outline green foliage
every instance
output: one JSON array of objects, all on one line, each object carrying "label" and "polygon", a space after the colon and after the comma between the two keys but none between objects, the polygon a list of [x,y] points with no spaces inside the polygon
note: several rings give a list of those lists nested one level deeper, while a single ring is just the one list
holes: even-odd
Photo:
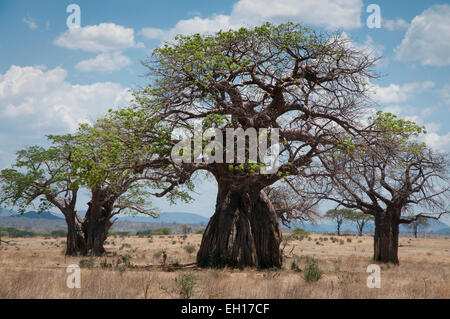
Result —
[{"label": "green foliage", "polygon": [[323,271],[319,268],[318,261],[317,259],[312,258],[307,261],[307,262],[304,273],[304,279],[308,282],[315,282],[321,279],[323,274]]},{"label": "green foliage", "polygon": [[147,229],[149,230],[137,231],[136,234],[137,236],[142,237],[146,236],[147,237],[151,237],[152,235],[153,234],[151,229]]},{"label": "green foliage", "polygon": [[202,229],[199,229],[194,233],[199,234],[204,234],[205,229],[203,227]]},{"label": "green foliage", "polygon": [[176,284],[179,296],[183,299],[189,299],[193,297],[194,295],[194,290],[198,280],[198,278],[194,275],[190,273],[186,273],[188,274],[181,274],[176,278],[174,279]]},{"label": "green foliage", "polygon": [[[60,193],[70,189],[73,193],[77,192],[78,187],[71,177],[70,160],[69,155],[72,149],[71,144],[74,136],[68,135],[61,136],[47,136],[52,145],[47,148],[36,146],[31,146],[17,152],[16,160],[12,167],[0,171],[0,205],[3,204],[13,207],[17,207],[20,213],[25,212],[26,208],[30,206],[36,208],[41,212],[49,209],[53,205],[49,200],[50,197],[55,197]],[[39,207],[35,207],[35,200],[40,198],[40,203]]]},{"label": "green foliage", "polygon": [[296,227],[294,229],[293,227],[292,234],[301,236],[306,237],[310,235],[310,233],[306,230],[302,228]]},{"label": "green foliage", "polygon": [[172,229],[167,227],[163,227],[165,228],[160,228],[152,229],[151,232],[152,235],[170,235],[172,233]]},{"label": "green foliage", "polygon": [[82,268],[93,268],[95,264],[95,262],[94,258],[90,257],[89,259],[81,259],[79,262],[79,267]]}]

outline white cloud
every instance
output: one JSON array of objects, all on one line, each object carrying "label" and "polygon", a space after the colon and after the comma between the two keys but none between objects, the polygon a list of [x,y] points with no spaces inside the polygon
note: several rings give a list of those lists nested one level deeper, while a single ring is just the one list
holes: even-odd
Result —
[{"label": "white cloud", "polygon": [[23,19],[23,22],[27,24],[30,29],[33,30],[37,28],[38,27],[36,23],[32,18],[28,16]]},{"label": "white cloud", "polygon": [[439,134],[435,132],[430,132],[432,133],[427,133],[424,139],[425,143],[429,146],[435,149],[440,150],[447,149],[450,145],[450,133],[448,133],[444,135],[439,135]]},{"label": "white cloud", "polygon": [[75,67],[79,70],[86,72],[94,71],[101,72],[109,73],[118,70],[131,64],[131,60],[128,57],[124,56],[119,52],[114,52],[112,53],[102,53],[96,56],[95,58],[91,59],[84,60],[78,63]]},{"label": "white cloud", "polygon": [[445,4],[443,5],[437,5],[429,8],[413,19],[404,38],[399,46],[395,50],[397,59],[408,61],[420,60],[422,65],[433,66],[445,66],[450,65],[450,5]]},{"label": "white cloud", "polygon": [[130,48],[143,47],[143,43],[135,43],[134,30],[131,28],[126,28],[122,26],[111,23],[102,23],[97,25],[69,29],[60,35],[54,42],[56,45],[74,50],[81,50],[89,52],[107,52],[120,50]]},{"label": "white cloud", "polygon": [[130,98],[128,91],[119,84],[110,82],[100,82],[87,85],[72,84],[66,81],[67,71],[59,67],[49,70],[37,66],[22,67],[13,65],[5,74],[0,74],[0,130],[9,134],[12,139],[17,135],[30,135],[67,132],[74,131],[80,122],[88,122],[105,113],[108,108],[126,104]]},{"label": "white cloud", "polygon": [[406,29],[409,27],[409,23],[403,19],[401,18],[398,18],[394,19],[383,19],[382,22],[382,26],[390,31],[394,31],[400,29]]},{"label": "white cloud", "polygon": [[450,84],[446,84],[439,92],[444,102],[445,103],[449,105],[450,105]]},{"label": "white cloud", "polygon": [[169,30],[165,30],[154,28],[146,28],[141,30],[140,34],[150,39],[170,40],[177,34],[184,34],[214,32],[221,30],[236,29],[240,27],[260,24],[266,21],[277,23],[287,20],[300,23],[323,26],[329,29],[341,28],[346,29],[358,28],[362,26],[360,18],[363,4],[361,0],[338,0],[334,1],[322,0],[280,0],[276,1],[270,0],[240,0],[234,5],[230,15],[213,15],[207,18],[196,17],[189,19],[179,21],[174,27]]},{"label": "white cloud", "polygon": [[374,99],[383,104],[388,103],[398,103],[407,101],[413,98],[415,94],[422,92],[435,86],[433,81],[426,81],[424,82],[416,82],[408,83],[401,85],[395,84],[393,83],[386,87],[381,87],[377,85],[373,85],[372,89],[374,92]]}]

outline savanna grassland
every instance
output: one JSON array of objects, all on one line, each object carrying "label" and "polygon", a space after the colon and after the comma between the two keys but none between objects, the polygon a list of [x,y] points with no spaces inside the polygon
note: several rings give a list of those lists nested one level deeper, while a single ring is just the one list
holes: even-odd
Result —
[{"label": "savanna grassland", "polygon": [[[381,264],[381,288],[368,288],[366,282],[369,275],[366,270],[371,261],[373,237],[314,235],[305,238],[297,237],[284,242],[284,269],[259,270],[255,269],[200,269],[195,266],[195,256],[201,240],[201,234],[184,235],[155,235],[151,238],[134,236],[126,237],[110,236],[105,246],[108,252],[106,257],[68,257],[64,255],[65,240],[61,238],[2,238],[10,243],[0,245],[0,298],[195,298],[450,298],[450,239],[411,238],[401,237],[399,250],[400,266]],[[69,264],[79,264],[81,268],[81,289],[68,289],[66,282],[69,275],[66,271]],[[164,255],[167,261],[163,264]]]}]

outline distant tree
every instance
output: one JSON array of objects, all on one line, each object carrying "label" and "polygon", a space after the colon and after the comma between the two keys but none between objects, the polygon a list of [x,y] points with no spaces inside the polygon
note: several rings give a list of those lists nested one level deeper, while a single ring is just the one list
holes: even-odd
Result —
[{"label": "distant tree", "polygon": [[183,224],[181,225],[183,234],[188,234],[190,229],[190,228],[187,224]]},{"label": "distant tree", "polygon": [[411,221],[407,228],[409,228],[413,231],[415,239],[416,238],[418,238],[419,230],[427,227],[430,226],[430,223],[428,219],[423,217],[424,216],[418,216],[417,218],[413,217],[409,218],[407,216],[407,219],[411,219]]},{"label": "distant tree", "polygon": [[82,219],[75,209],[77,200],[78,186],[75,182],[71,169],[73,148],[72,142],[74,137],[70,135],[48,137],[52,145],[48,148],[34,146],[18,151],[16,161],[11,168],[5,169],[0,172],[0,203],[17,207],[22,214],[28,206],[34,207],[37,200],[41,200],[38,209],[41,212],[53,207],[58,209],[65,217],[67,228],[66,255],[86,254],[87,250],[82,231]]},{"label": "distant tree", "polygon": [[374,221],[374,217],[371,215],[358,211],[359,212],[354,212],[350,215],[348,219],[356,225],[357,231],[359,236],[362,236],[365,227],[369,222]]},{"label": "distant tree", "polygon": [[325,214],[325,218],[332,220],[336,223],[337,231],[337,235],[341,235],[341,227],[344,223],[346,220],[350,219],[350,216],[354,213],[352,210],[348,209],[330,209],[332,210],[328,210]]}]

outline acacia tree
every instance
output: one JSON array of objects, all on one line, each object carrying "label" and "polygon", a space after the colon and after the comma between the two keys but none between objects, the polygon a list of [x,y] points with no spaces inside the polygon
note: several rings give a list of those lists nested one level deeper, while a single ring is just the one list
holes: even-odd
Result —
[{"label": "acacia tree", "polygon": [[[308,194],[333,201],[344,207],[351,209],[358,209],[367,214],[373,215],[375,220],[374,249],[374,261],[398,263],[398,241],[400,224],[408,224],[420,218],[429,218],[438,219],[444,214],[448,213],[448,201],[450,193],[447,156],[427,148],[425,144],[416,142],[414,138],[424,132],[424,128],[417,126],[414,122],[402,120],[391,114],[378,112],[378,116],[373,122],[374,127],[389,128],[381,137],[377,137],[377,142],[370,147],[363,141],[355,141],[351,144],[329,153],[320,155],[320,165],[313,174],[314,178],[304,182],[303,187]],[[406,218],[402,217],[408,214],[413,215]]]},{"label": "acacia tree", "polygon": [[48,148],[37,146],[32,146],[18,152],[15,164],[9,169],[5,169],[0,172],[0,203],[10,205],[19,208],[19,212],[23,213],[27,207],[35,206],[36,200],[40,200],[39,211],[43,211],[52,207],[56,208],[64,215],[67,226],[67,232],[66,255],[86,254],[87,250],[82,231],[82,219],[75,209],[77,199],[78,187],[75,183],[71,168],[73,148],[73,136],[69,135],[48,137],[53,144]]},{"label": "acacia tree", "polygon": [[152,58],[142,63],[149,69],[150,84],[135,94],[137,103],[141,108],[176,130],[182,128],[191,129],[196,121],[203,121],[203,127],[215,128],[216,136],[225,136],[226,129],[241,129],[250,135],[248,129],[268,129],[271,138],[275,129],[279,129],[281,166],[275,174],[261,174],[260,168],[265,161],[260,157],[257,165],[249,159],[249,135],[245,147],[246,161],[228,163],[225,155],[239,146],[234,139],[222,144],[224,152],[216,152],[217,148],[209,154],[213,161],[197,161],[198,157],[186,153],[188,160],[179,165],[183,171],[191,174],[198,170],[207,170],[217,179],[218,191],[216,209],[205,231],[197,257],[198,265],[203,266],[225,264],[236,267],[252,266],[267,267],[281,266],[282,258],[280,251],[281,233],[277,213],[263,190],[286,176],[301,174],[314,157],[340,142],[341,132],[346,131],[350,136],[363,133],[360,117],[366,105],[367,80],[374,76],[371,69],[376,61],[367,52],[359,51],[347,39],[334,35],[330,36],[317,34],[312,30],[299,25],[289,23],[276,26],[268,24],[250,29],[242,28],[236,31],[219,32],[211,35],[178,36],[173,43],[167,43],[154,51]]},{"label": "acacia tree", "polygon": [[[88,188],[91,193],[91,197],[83,224],[83,231],[85,236],[87,249],[97,256],[105,254],[103,244],[113,223],[113,217],[124,212],[145,214],[157,218],[156,210],[151,206],[149,199],[153,194],[151,190],[165,188],[168,199],[173,202],[176,198],[190,199],[186,191],[168,187],[180,178],[171,172],[168,160],[158,154],[165,152],[164,131],[157,126],[158,121],[148,118],[144,119],[130,108],[117,111],[110,111],[106,117],[98,120],[94,125],[81,125],[76,138],[76,146],[73,153],[73,171],[77,178],[78,183]],[[153,135],[143,134],[141,128],[151,129]]]},{"label": "acacia tree", "polygon": [[354,212],[349,216],[349,220],[356,224],[357,231],[359,236],[362,236],[364,231],[365,226],[370,222],[374,220],[373,216],[364,213],[359,211],[355,212]]},{"label": "acacia tree", "polygon": [[413,232],[415,238],[418,238],[418,234],[420,229],[423,228],[430,226],[430,223],[428,219],[423,217],[424,216],[419,216],[416,218],[412,217],[411,219],[412,219],[411,223],[408,225],[409,227]]},{"label": "acacia tree", "polygon": [[332,220],[336,223],[336,225],[337,235],[341,236],[341,228],[343,224],[346,220],[350,219],[350,216],[354,213],[352,210],[348,209],[331,209],[333,210],[328,210],[325,214],[325,218]]}]

